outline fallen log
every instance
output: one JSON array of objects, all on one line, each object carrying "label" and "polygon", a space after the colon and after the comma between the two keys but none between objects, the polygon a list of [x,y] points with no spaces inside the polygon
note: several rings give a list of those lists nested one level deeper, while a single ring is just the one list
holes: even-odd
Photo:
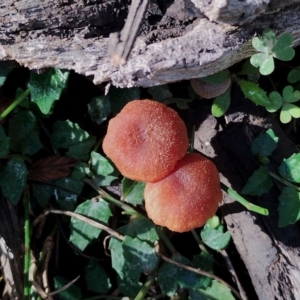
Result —
[{"label": "fallen log", "polygon": [[128,12],[129,1],[70,0],[20,1],[6,0],[0,7],[0,61],[12,61],[31,69],[54,67],[73,70],[77,73],[92,77],[95,84],[110,82],[116,86],[122,87],[141,86],[145,87],[210,75],[226,68],[254,54],[250,39],[264,29],[271,28],[278,34],[289,31],[294,37],[294,46],[299,45],[300,9],[299,0],[281,1],[273,0],[229,1],[171,0],[153,0],[149,5],[141,31],[127,63],[119,67],[113,66],[108,55],[109,34],[121,30]]}]

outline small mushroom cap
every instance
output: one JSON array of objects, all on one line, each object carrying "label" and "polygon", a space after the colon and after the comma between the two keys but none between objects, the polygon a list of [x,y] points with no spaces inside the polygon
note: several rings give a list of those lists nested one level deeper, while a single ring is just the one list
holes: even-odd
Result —
[{"label": "small mushroom cap", "polygon": [[213,162],[201,155],[196,153],[191,153],[186,155],[183,159],[179,161],[175,168],[168,176],[156,183],[147,183],[144,192],[145,206],[148,216],[155,224],[166,227],[172,231],[179,232],[185,232],[204,225],[208,219],[212,217],[216,212],[219,204],[222,200],[222,193],[220,183],[219,174]]},{"label": "small mushroom cap", "polygon": [[103,142],[103,149],[106,155],[112,160],[123,175],[134,180],[149,182],[155,182],[160,180],[173,170],[176,164],[186,153],[189,144],[186,126],[183,121],[175,111],[165,105],[155,101],[149,100],[135,100],[128,103],[117,116],[110,120],[107,132]]},{"label": "small mushroom cap", "polygon": [[192,88],[195,92],[197,94],[202,97],[206,99],[211,99],[221,95],[228,89],[231,83],[231,78],[227,78],[225,81],[218,83],[209,83],[205,82],[200,79],[194,78],[196,79],[191,79],[190,82]]}]

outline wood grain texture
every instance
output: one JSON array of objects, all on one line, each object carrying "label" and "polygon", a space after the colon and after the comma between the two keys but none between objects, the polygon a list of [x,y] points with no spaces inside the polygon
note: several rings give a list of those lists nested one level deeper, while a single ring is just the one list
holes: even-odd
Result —
[{"label": "wood grain texture", "polygon": [[[93,77],[96,84],[111,81],[114,86],[127,87],[138,85],[144,87],[209,75],[232,65],[254,54],[250,41],[253,36],[266,28],[273,28],[279,35],[283,32],[290,32],[294,37],[294,46],[299,45],[300,11],[299,0],[282,1],[246,1],[250,7],[258,7],[255,20],[242,26],[219,22],[210,22],[195,5],[196,0],[154,1],[149,6],[142,32],[135,45],[128,62],[124,66],[116,67],[112,65],[107,53],[110,33],[121,30],[128,12],[128,5],[131,1],[71,0],[20,1],[6,0],[0,5],[0,61],[10,60],[32,69],[55,67],[74,70],[78,73]],[[248,21],[246,17],[241,16],[238,18],[233,16],[234,23]],[[226,15],[226,19],[230,19],[230,15]]]}]

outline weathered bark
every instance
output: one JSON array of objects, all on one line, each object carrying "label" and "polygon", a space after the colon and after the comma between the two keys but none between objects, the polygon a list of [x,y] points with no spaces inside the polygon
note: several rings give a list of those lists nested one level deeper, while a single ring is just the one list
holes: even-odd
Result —
[{"label": "weathered bark", "polygon": [[11,299],[22,300],[24,295],[23,294],[23,262],[24,253],[22,237],[21,232],[21,226],[19,218],[16,207],[12,205],[9,201],[3,197],[2,193],[0,193],[0,237],[5,241],[5,245],[2,251],[0,247],[0,263],[2,270],[1,270],[4,277],[6,283],[5,294],[0,296],[4,297],[1,299]]},{"label": "weathered bark", "polygon": [[93,76],[95,83],[110,81],[116,86],[127,87],[135,85],[148,86],[209,75],[230,66],[254,53],[249,40],[256,34],[267,28],[273,28],[277,33],[290,32],[294,37],[294,46],[299,45],[300,9],[299,0],[282,1],[274,0],[255,0],[241,1],[233,0],[213,1],[191,0],[153,0],[149,6],[141,32],[127,64],[121,67],[112,66],[107,51],[110,33],[121,30],[128,11],[129,1],[112,0],[108,1],[96,0],[38,0],[24,1],[4,0],[0,5],[0,60],[10,60],[33,69],[52,67],[74,70],[78,73]]},{"label": "weathered bark", "polygon": [[[275,185],[270,192],[259,197],[245,197],[255,203],[269,209],[270,214],[267,218],[250,212],[230,197],[225,194],[221,210],[225,218],[228,229],[231,233],[237,249],[248,271],[259,299],[264,300],[284,299],[289,300],[300,299],[300,262],[299,258],[300,240],[300,234],[297,224],[282,228],[277,227],[278,218],[277,209],[280,190]],[[272,167],[276,170],[282,160],[297,152],[296,148],[286,137],[275,120],[268,115],[263,108],[256,106],[249,101],[235,95],[237,100],[231,107],[225,117],[226,122],[225,126],[220,125],[216,119],[210,115],[210,104],[195,113],[194,120],[198,120],[199,127],[196,132],[195,139],[195,149],[211,157],[215,162],[225,184],[240,192],[250,175],[260,166],[251,153],[250,147],[253,140],[260,133],[271,127],[279,138],[278,148],[272,156]]]}]

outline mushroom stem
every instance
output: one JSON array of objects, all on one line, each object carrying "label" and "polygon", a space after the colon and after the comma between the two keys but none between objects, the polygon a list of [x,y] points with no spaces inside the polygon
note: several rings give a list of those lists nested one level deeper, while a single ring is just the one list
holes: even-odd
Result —
[{"label": "mushroom stem", "polygon": [[245,207],[250,211],[255,212],[262,215],[267,216],[269,215],[269,213],[268,209],[255,205],[251,203],[240,195],[238,193],[227,186],[225,184],[221,183],[221,187],[223,191],[224,191]]}]

